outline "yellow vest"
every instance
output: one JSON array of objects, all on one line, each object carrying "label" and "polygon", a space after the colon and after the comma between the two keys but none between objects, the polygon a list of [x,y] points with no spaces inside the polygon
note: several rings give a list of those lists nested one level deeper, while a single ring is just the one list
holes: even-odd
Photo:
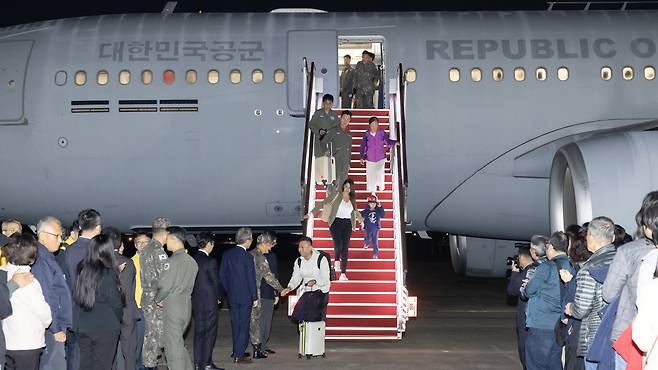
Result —
[{"label": "yellow vest", "polygon": [[136,271],[136,275],[135,279],[136,283],[135,288],[135,300],[138,308],[141,308],[142,289],[141,282],[141,266],[140,261],[139,254],[136,254],[131,258],[134,264]]}]

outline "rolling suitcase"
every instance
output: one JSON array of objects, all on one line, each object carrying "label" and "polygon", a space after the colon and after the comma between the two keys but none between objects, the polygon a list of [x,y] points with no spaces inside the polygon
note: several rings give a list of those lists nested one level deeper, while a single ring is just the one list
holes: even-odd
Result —
[{"label": "rolling suitcase", "polygon": [[299,342],[299,359],[305,356],[308,360],[313,357],[320,356],[325,357],[325,321],[319,321],[317,322],[303,322],[299,324],[299,333],[300,337]]},{"label": "rolling suitcase", "polygon": [[332,147],[330,143],[330,157],[325,156],[319,157],[315,157],[315,181],[317,185],[327,185],[332,183],[336,178],[336,170],[335,157],[333,156]]}]

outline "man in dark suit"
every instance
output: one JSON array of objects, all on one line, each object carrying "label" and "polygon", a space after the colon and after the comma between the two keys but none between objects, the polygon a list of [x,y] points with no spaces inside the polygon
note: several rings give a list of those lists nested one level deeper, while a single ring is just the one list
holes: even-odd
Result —
[{"label": "man in dark suit", "polygon": [[519,267],[514,262],[512,265],[512,273],[507,288],[507,295],[512,298],[517,298],[518,302],[517,307],[517,342],[519,357],[523,367],[526,370],[525,351],[525,344],[527,336],[526,321],[526,313],[527,299],[524,299],[520,294],[520,289],[523,282],[526,279],[529,268],[533,265],[533,260],[531,256],[529,247],[518,247],[518,255]]},{"label": "man in dark suit", "polygon": [[121,288],[125,296],[125,305],[123,309],[122,320],[119,342],[114,362],[114,370],[136,370],[136,322],[138,314],[135,298],[136,269],[132,260],[122,255],[120,251],[123,245],[120,232],[114,228],[107,228],[102,231],[111,238],[114,244],[115,256]]},{"label": "man in dark suit", "polygon": [[[65,253],[58,255],[58,262],[63,265],[62,267],[71,291],[73,291],[77,277],[77,265],[87,256],[91,239],[101,233],[101,217],[98,211],[92,209],[88,209],[80,212],[78,216],[78,221],[81,232],[78,240],[67,248]],[[66,358],[68,370],[79,370],[80,355],[79,348],[75,335],[71,335],[67,338],[66,349]]]},{"label": "man in dark suit", "polygon": [[230,306],[233,343],[233,357],[235,363],[252,363],[251,359],[245,356],[245,351],[249,342],[250,319],[252,307],[258,305],[256,286],[256,277],[253,257],[247,252],[253,241],[252,231],[248,228],[241,228],[236,235],[237,246],[225,252],[222,259],[220,270],[220,280],[227,294]]},{"label": "man in dark suit", "polygon": [[195,370],[219,370],[212,362],[212,352],[217,338],[218,306],[221,300],[221,290],[219,280],[219,271],[216,259],[210,256],[214,247],[214,234],[207,232],[202,232],[197,238],[199,249],[194,258],[198,266],[198,270],[192,294],[192,310],[194,321],[194,356]]}]

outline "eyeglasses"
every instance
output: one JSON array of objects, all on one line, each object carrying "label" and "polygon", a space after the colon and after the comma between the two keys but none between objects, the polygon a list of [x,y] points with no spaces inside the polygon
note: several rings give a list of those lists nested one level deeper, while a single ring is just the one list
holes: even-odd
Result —
[{"label": "eyeglasses", "polygon": [[62,239],[62,235],[61,233],[59,234],[52,233],[44,231],[41,232],[54,236],[59,239],[61,240]]}]

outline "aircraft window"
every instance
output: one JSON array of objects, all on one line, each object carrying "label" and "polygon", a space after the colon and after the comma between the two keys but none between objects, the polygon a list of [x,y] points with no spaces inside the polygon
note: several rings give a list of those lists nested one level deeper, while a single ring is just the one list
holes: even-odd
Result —
[{"label": "aircraft window", "polygon": [[210,70],[208,73],[208,82],[211,84],[215,84],[219,83],[220,78],[219,73],[217,70]]},{"label": "aircraft window", "polygon": [[254,84],[258,84],[262,82],[263,80],[263,71],[259,69],[256,69],[252,71],[252,81]]},{"label": "aircraft window", "polygon": [[241,71],[237,69],[235,69],[230,72],[230,79],[231,83],[235,84],[239,84],[241,81]]},{"label": "aircraft window", "polygon": [[482,71],[478,68],[473,68],[471,71],[471,77],[472,81],[476,82],[480,82],[482,78]]},{"label": "aircraft window", "polygon": [[626,66],[628,67],[624,67],[622,71],[623,73],[623,79],[626,80],[632,80],[634,76],[634,72],[632,67]]},{"label": "aircraft window", "polygon": [[536,70],[536,79],[540,81],[545,81],[547,78],[547,72],[545,68],[543,67],[538,67]]},{"label": "aircraft window", "polygon": [[148,85],[152,83],[153,77],[152,71],[148,70],[144,70],[141,75],[142,81],[142,82],[144,85]]},{"label": "aircraft window", "polygon": [[451,68],[449,71],[449,77],[450,81],[454,82],[458,82],[460,79],[460,70],[456,68]]},{"label": "aircraft window", "polygon": [[492,77],[494,80],[495,81],[502,81],[504,76],[504,73],[502,68],[497,67],[492,70]]},{"label": "aircraft window", "polygon": [[66,84],[67,78],[67,73],[64,71],[58,71],[55,76],[55,84],[58,86],[62,86]]},{"label": "aircraft window", "polygon": [[405,77],[406,81],[410,83],[415,82],[417,78],[417,73],[415,69],[413,68],[409,68],[406,70]]},{"label": "aircraft window", "polygon": [[656,77],[655,68],[651,66],[646,66],[644,69],[644,76],[646,80],[652,80]]},{"label": "aircraft window", "polygon": [[172,70],[165,70],[163,73],[163,80],[165,84],[170,85],[174,83],[175,81],[175,72]]},{"label": "aircraft window", "polygon": [[196,70],[188,70],[186,73],[186,82],[189,84],[196,84],[197,80],[197,74]]},{"label": "aircraft window", "polygon": [[119,81],[121,85],[125,85],[129,84],[130,80],[130,72],[127,70],[121,70],[119,74]]},{"label": "aircraft window", "polygon": [[558,78],[560,81],[564,81],[568,80],[569,76],[569,72],[567,68],[565,67],[559,67],[557,71]]},{"label": "aircraft window", "polygon": [[285,71],[282,69],[278,69],[274,71],[274,79],[275,83],[280,84],[284,83],[285,81]]},{"label": "aircraft window", "polygon": [[97,81],[98,85],[105,85],[107,84],[109,79],[109,75],[107,71],[103,70],[102,70],[98,72],[97,77]]},{"label": "aircraft window", "polygon": [[601,78],[606,81],[611,80],[612,76],[612,70],[610,67],[606,66],[601,68]]},{"label": "aircraft window", "polygon": [[516,67],[514,71],[514,76],[516,81],[524,81],[526,77],[526,73],[524,68],[520,67]]}]

